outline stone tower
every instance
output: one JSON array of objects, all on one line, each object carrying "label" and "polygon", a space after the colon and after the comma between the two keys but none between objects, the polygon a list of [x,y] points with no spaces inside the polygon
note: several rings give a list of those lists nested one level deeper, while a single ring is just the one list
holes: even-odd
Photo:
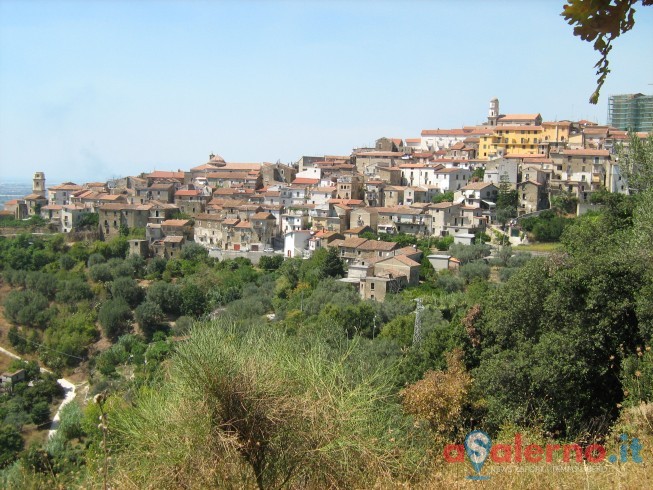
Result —
[{"label": "stone tower", "polygon": [[35,172],[33,179],[33,194],[36,194],[42,197],[45,197],[46,190],[45,185],[45,177],[44,172]]},{"label": "stone tower", "polygon": [[499,101],[496,97],[490,100],[490,105],[488,115],[488,125],[495,126],[500,113],[499,112]]}]

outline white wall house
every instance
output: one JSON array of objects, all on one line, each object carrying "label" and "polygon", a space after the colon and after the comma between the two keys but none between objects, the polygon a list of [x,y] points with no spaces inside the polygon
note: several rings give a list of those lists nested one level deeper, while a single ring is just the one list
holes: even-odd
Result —
[{"label": "white wall house", "polygon": [[459,142],[463,142],[470,134],[462,129],[438,129],[436,130],[423,130],[421,133],[421,149],[424,151],[435,151],[449,148]]},{"label": "white wall house", "polygon": [[308,242],[312,235],[309,230],[298,230],[296,231],[290,231],[285,234],[284,239],[284,256],[289,258],[296,257],[303,257],[305,251],[308,252]]}]

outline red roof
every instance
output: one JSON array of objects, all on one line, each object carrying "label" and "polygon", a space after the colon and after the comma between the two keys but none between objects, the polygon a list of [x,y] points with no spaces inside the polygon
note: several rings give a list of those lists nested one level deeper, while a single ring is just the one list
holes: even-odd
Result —
[{"label": "red roof", "polygon": [[201,195],[202,192],[199,190],[180,190],[176,191],[175,196],[196,196]]},{"label": "red roof", "polygon": [[292,184],[305,184],[314,185],[318,183],[319,183],[320,179],[306,178],[297,178],[292,181]]}]

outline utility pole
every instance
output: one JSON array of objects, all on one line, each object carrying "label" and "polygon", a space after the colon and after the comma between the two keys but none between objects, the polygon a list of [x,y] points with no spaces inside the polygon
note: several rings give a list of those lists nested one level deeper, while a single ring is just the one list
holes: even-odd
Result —
[{"label": "utility pole", "polygon": [[422,303],[422,298],[418,298],[414,300],[417,303],[415,313],[415,318],[413,339],[412,343],[413,347],[418,347],[422,340],[421,317],[424,307]]}]

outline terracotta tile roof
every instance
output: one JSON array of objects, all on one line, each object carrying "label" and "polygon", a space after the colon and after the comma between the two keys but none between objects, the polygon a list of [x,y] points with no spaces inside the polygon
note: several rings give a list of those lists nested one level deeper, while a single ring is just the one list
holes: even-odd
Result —
[{"label": "terracotta tile roof", "polygon": [[206,176],[208,179],[225,180],[246,180],[249,178],[251,178],[247,172],[239,172],[221,171],[212,172],[207,174]]},{"label": "terracotta tile roof", "polygon": [[183,236],[166,236],[162,241],[165,243],[180,243],[185,240]]},{"label": "terracotta tile roof", "polygon": [[259,171],[261,168],[261,163],[228,163],[225,165],[220,167],[220,169],[229,170],[236,170]]},{"label": "terracotta tile roof", "polygon": [[422,130],[421,136],[463,136],[468,133],[462,129],[438,129],[434,130]]},{"label": "terracotta tile roof", "polygon": [[162,226],[181,227],[190,224],[190,220],[186,219],[167,219],[169,220],[164,220],[161,224]]},{"label": "terracotta tile roof", "polygon": [[504,158],[511,159],[529,159],[542,158],[546,158],[546,155],[542,154],[507,154]]},{"label": "terracotta tile roof", "polygon": [[236,228],[252,228],[252,226],[250,222],[248,221],[242,221],[235,225]]},{"label": "terracotta tile roof", "polygon": [[389,242],[378,240],[368,240],[357,247],[359,250],[368,251],[389,251],[396,250],[400,246],[395,242]]},{"label": "terracotta tile roof", "polygon": [[151,190],[149,189],[156,190],[169,190],[174,187],[172,183],[156,183],[152,185],[145,189],[140,189],[143,190]]},{"label": "terracotta tile roof", "polygon": [[421,250],[414,248],[410,246],[406,246],[397,250],[395,250],[395,257],[401,255],[412,255],[421,254]]},{"label": "terracotta tile roof", "polygon": [[422,163],[406,163],[405,164],[401,164],[400,163],[399,168],[426,168],[426,165]]},{"label": "terracotta tile roof", "polygon": [[422,214],[423,210],[419,209],[412,208],[405,206],[398,206],[394,207],[377,207],[379,214],[404,214],[417,215]]},{"label": "terracotta tile roof", "polygon": [[327,203],[332,204],[340,204],[348,206],[359,206],[364,204],[364,200],[352,199],[340,199],[335,198],[327,200]]},{"label": "terracotta tile roof", "polygon": [[335,191],[336,191],[336,187],[317,187],[313,189],[314,194],[315,193],[331,193]]},{"label": "terracotta tile roof", "polygon": [[367,225],[357,227],[348,229],[344,233],[352,234],[356,234],[360,233],[368,227]]},{"label": "terracotta tile roof", "polygon": [[241,221],[237,218],[232,218],[234,219],[226,219],[223,221],[223,225],[231,226],[235,225]]},{"label": "terracotta tile roof", "polygon": [[196,216],[196,219],[199,220],[220,221],[223,219],[220,215],[214,214],[205,213],[201,213]]},{"label": "terracotta tile roof", "polygon": [[529,179],[529,180],[521,182],[516,185],[520,185],[531,184],[538,186],[542,186],[543,184],[539,182]]},{"label": "terracotta tile roof", "polygon": [[404,154],[403,152],[399,152],[377,151],[359,151],[355,153],[356,157],[362,158],[365,157],[392,157],[401,158]]},{"label": "terracotta tile roof", "polygon": [[571,149],[561,150],[561,154],[565,155],[576,156],[601,156],[606,157],[610,155],[608,150],[585,149],[581,149],[573,150]]},{"label": "terracotta tile roof", "polygon": [[329,245],[327,246],[334,247],[339,247],[343,245],[345,240],[340,239],[336,239],[327,244]]},{"label": "terracotta tile roof", "polygon": [[107,203],[109,204],[105,204],[101,205],[99,209],[105,211],[116,211],[121,210],[128,209],[132,206],[128,204],[118,203]]},{"label": "terracotta tile roof", "polygon": [[48,188],[48,190],[53,191],[59,191],[57,190],[66,191],[74,191],[83,190],[82,186],[69,182],[67,182],[62,184]]},{"label": "terracotta tile roof", "polygon": [[437,169],[435,173],[440,174],[447,174],[451,173],[462,172],[464,171],[469,172],[469,170],[467,169],[455,167],[447,167],[449,168],[445,168]]},{"label": "terracotta tile roof", "polygon": [[409,138],[405,139],[406,144],[407,143],[421,143],[421,138]]},{"label": "terracotta tile roof", "polygon": [[429,208],[434,209],[445,209],[453,206],[457,206],[458,204],[457,203],[449,202],[439,202],[441,203],[434,204],[430,204]]},{"label": "terracotta tile roof", "polygon": [[494,132],[503,131],[522,131],[520,130],[529,131],[541,131],[543,130],[542,126],[526,125],[499,125],[495,127]]},{"label": "terracotta tile roof", "polygon": [[347,238],[343,241],[342,245],[343,247],[352,248],[357,248],[362,244],[369,240],[366,240],[368,239],[357,237],[350,237],[352,238]]},{"label": "terracotta tile roof", "polygon": [[388,261],[396,260],[405,265],[412,267],[417,267],[421,265],[417,262],[411,259],[405,254],[398,254],[400,255],[396,255],[389,257],[377,262],[377,264],[382,263]]},{"label": "terracotta tile roof", "polygon": [[252,220],[261,220],[276,219],[271,213],[262,211],[254,214],[249,218]]},{"label": "terracotta tile roof", "polygon": [[38,194],[33,193],[23,197],[24,200],[46,200],[46,198]]},{"label": "terracotta tile roof", "polygon": [[179,190],[175,192],[175,196],[198,196],[202,195],[202,191],[198,190]]},{"label": "terracotta tile roof", "polygon": [[191,168],[190,171],[193,172],[197,172],[215,170],[219,169],[218,165],[208,163]]},{"label": "terracotta tile roof", "polygon": [[160,171],[155,171],[145,175],[146,178],[155,179],[168,178],[173,179],[184,180],[184,172]]},{"label": "terracotta tile roof", "polygon": [[314,185],[318,183],[319,183],[320,179],[306,178],[297,178],[293,180],[291,184],[303,184]]},{"label": "terracotta tile roof", "polygon": [[485,187],[493,186],[494,184],[490,182],[472,182],[470,183],[460,189],[463,190],[479,190],[487,188]]}]

